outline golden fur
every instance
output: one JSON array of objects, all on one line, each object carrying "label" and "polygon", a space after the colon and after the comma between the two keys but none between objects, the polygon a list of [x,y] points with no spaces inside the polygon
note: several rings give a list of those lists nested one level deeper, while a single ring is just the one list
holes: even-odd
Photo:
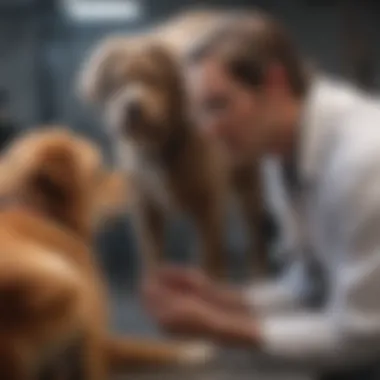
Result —
[{"label": "golden fur", "polygon": [[216,22],[220,17],[211,13],[196,12],[176,19],[152,33],[131,37],[114,37],[100,43],[86,63],[80,77],[80,90],[83,98],[102,107],[106,116],[107,125],[119,155],[119,161],[125,172],[129,173],[138,193],[136,197],[137,222],[143,258],[154,263],[163,257],[164,243],[164,222],[173,211],[179,210],[191,215],[201,238],[203,264],[206,271],[215,278],[225,278],[227,267],[223,250],[226,200],[231,184],[237,194],[246,220],[251,241],[249,257],[253,275],[266,273],[267,250],[260,225],[264,219],[264,214],[258,162],[233,168],[215,141],[211,141],[201,132],[192,119],[183,72],[181,56],[183,52],[176,49],[179,45],[174,41],[175,29],[182,36],[211,18]]},{"label": "golden fur", "polygon": [[62,128],[32,132],[16,141],[4,155],[0,164],[0,195],[2,202],[0,217],[0,379],[24,380],[33,379],[49,364],[53,379],[66,379],[64,374],[70,366],[55,360],[77,342],[80,342],[76,360],[82,374],[66,377],[93,380],[105,380],[109,371],[139,365],[173,364],[200,360],[204,351],[194,351],[194,347],[184,346],[171,343],[158,343],[136,339],[111,337],[107,329],[107,305],[103,278],[91,250],[93,232],[99,223],[122,208],[127,198],[124,181],[118,173],[112,173],[104,167],[98,148],[86,140]]}]

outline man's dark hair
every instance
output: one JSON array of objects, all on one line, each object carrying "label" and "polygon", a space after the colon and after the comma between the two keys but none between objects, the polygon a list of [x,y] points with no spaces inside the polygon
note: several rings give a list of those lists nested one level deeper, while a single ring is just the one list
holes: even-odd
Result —
[{"label": "man's dark hair", "polygon": [[188,56],[190,63],[197,63],[211,56],[220,59],[230,74],[241,83],[254,87],[260,86],[265,78],[266,70],[270,64],[279,64],[284,68],[294,95],[301,97],[306,93],[308,83],[304,62],[291,38],[281,24],[265,14],[256,11],[245,13],[238,12],[226,17],[223,23],[213,30],[191,49]]}]

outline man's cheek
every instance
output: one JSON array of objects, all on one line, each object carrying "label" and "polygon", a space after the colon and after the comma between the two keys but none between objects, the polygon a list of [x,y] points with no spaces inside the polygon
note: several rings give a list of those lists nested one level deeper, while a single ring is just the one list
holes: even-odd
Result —
[{"label": "man's cheek", "polygon": [[215,124],[208,122],[200,122],[198,126],[203,134],[208,138],[217,138],[219,133],[218,130],[218,129],[215,125]]},{"label": "man's cheek", "polygon": [[241,146],[241,139],[234,133],[226,133],[225,135],[224,133],[223,139],[225,143],[229,150],[233,153],[235,153],[240,150]]},{"label": "man's cheek", "polygon": [[207,126],[206,130],[209,136],[213,138],[219,138],[229,132],[229,128],[228,123],[224,122],[226,121],[224,120],[219,117],[214,117],[216,118],[211,119]]}]

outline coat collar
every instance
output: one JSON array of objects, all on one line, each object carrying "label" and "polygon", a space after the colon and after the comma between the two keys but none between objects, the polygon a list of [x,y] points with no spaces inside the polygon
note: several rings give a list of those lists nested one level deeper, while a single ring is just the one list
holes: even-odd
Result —
[{"label": "coat collar", "polygon": [[319,76],[313,78],[307,95],[304,104],[300,122],[300,133],[298,145],[297,160],[297,169],[300,181],[303,183],[308,183],[312,182],[316,179],[323,161],[327,153],[326,149],[333,140],[337,130],[341,125],[343,116],[347,114],[357,103],[360,98],[360,94],[353,86],[335,79]]}]

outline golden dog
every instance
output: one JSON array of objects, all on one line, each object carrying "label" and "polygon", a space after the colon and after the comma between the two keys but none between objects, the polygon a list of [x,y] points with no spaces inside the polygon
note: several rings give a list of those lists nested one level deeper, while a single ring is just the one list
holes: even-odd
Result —
[{"label": "golden dog", "polygon": [[[0,194],[2,201],[0,216],[0,379],[24,380],[33,379],[49,364],[54,378],[68,378],[78,378],[92,380],[105,380],[109,371],[126,367],[196,362],[205,359],[206,351],[197,350],[200,346],[179,345],[174,343],[158,343],[136,339],[112,338],[107,330],[107,310],[103,278],[91,252],[92,237],[96,226],[103,220],[117,211],[125,202],[124,182],[117,173],[112,173],[104,167],[98,148],[87,141],[64,129],[55,129],[33,132],[15,142],[5,154],[0,164]],[[81,374],[70,377],[67,364],[55,361],[77,341],[81,343],[76,357]]]}]

